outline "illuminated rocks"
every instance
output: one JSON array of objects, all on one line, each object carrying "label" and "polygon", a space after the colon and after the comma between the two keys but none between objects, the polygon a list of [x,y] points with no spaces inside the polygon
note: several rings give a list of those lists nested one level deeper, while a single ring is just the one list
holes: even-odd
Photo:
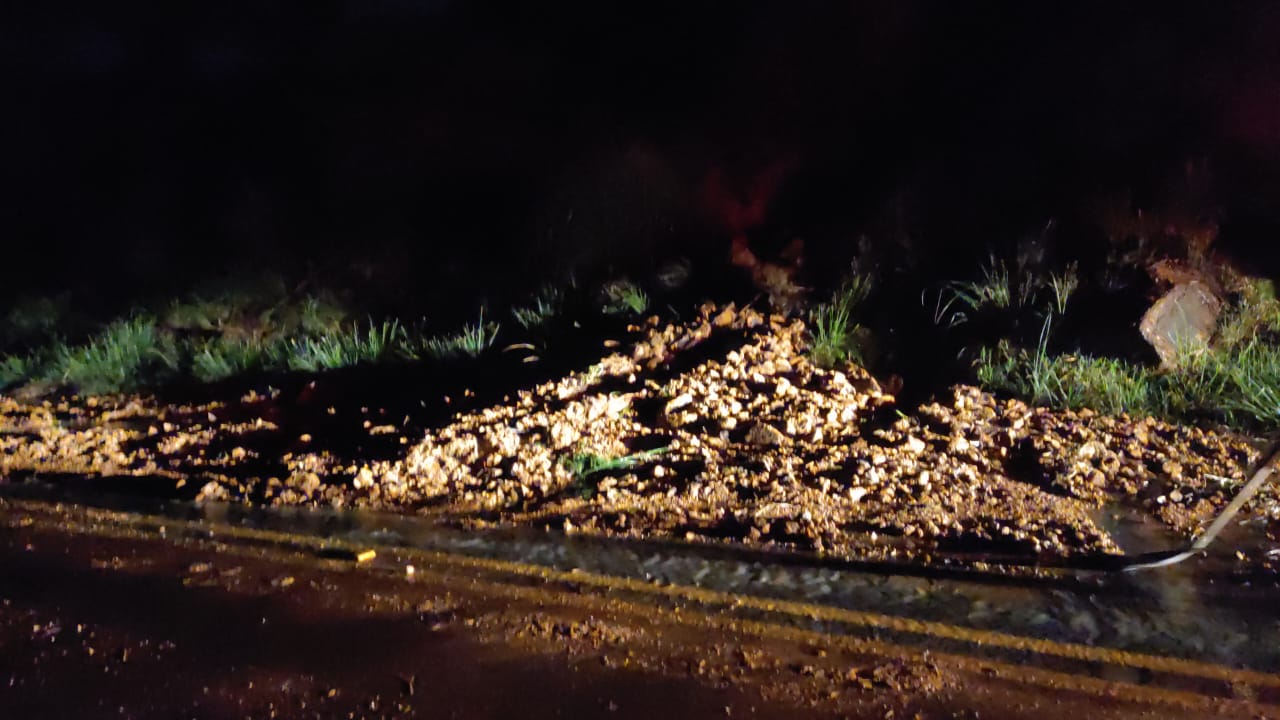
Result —
[{"label": "illuminated rocks", "polygon": [[[852,559],[922,559],[953,548],[1047,558],[1119,551],[1107,532],[1093,523],[1099,507],[1119,502],[1142,508],[1183,534],[1193,534],[1229,499],[1232,487],[1210,477],[1237,477],[1257,454],[1242,437],[1142,418],[1053,411],[960,386],[917,408],[903,409],[860,367],[824,371],[808,361],[805,324],[744,309],[706,306],[688,323],[664,325],[654,319],[634,328],[635,338],[584,369],[516,393],[510,401],[456,413],[441,426],[413,432],[397,427],[407,442],[379,455],[361,455],[356,442],[340,450],[322,431],[299,443],[301,428],[276,426],[280,400],[249,396],[229,405],[164,406],[143,398],[31,405],[0,397],[0,477],[32,472],[160,476],[184,483],[202,500],[365,507],[422,513],[467,526],[524,525],[586,534],[775,546]],[[368,417],[327,414],[369,442],[395,440]],[[1280,529],[1276,487],[1269,487],[1249,508]]]},{"label": "illuminated rocks", "polygon": [[1175,286],[1157,301],[1144,315],[1140,323],[1140,331],[1142,335],[1158,354],[1164,367],[1171,369],[1178,367],[1185,359],[1207,350],[1223,306],[1222,299],[1203,283],[1198,281],[1191,281]]}]

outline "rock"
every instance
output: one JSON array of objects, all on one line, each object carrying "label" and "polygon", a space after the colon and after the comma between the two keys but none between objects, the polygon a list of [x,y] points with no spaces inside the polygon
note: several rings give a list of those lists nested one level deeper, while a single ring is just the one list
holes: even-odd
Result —
[{"label": "rock", "polygon": [[375,481],[372,471],[367,466],[361,468],[353,479],[353,486],[357,489],[365,489],[373,486]]},{"label": "rock", "polygon": [[712,324],[718,328],[723,328],[731,326],[738,317],[732,304],[728,306],[714,318],[712,320]]},{"label": "rock", "polygon": [[762,422],[756,422],[748,430],[745,437],[745,442],[752,445],[774,447],[782,445],[786,443],[786,437],[782,432],[771,426]]},{"label": "rock", "polygon": [[664,414],[668,414],[692,404],[693,398],[691,394],[687,393],[682,394],[674,398],[667,403],[664,409]]},{"label": "rock", "polygon": [[1140,324],[1140,332],[1161,358],[1162,364],[1167,369],[1176,368],[1190,354],[1197,354],[1207,349],[1223,305],[1222,299],[1203,283],[1196,280],[1176,286],[1158,300],[1144,315]]}]

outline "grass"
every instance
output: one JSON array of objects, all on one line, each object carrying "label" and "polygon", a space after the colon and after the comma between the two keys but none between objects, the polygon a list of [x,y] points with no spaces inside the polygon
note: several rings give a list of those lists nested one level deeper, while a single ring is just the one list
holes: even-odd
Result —
[{"label": "grass", "polygon": [[1030,350],[1014,350],[1008,344],[981,350],[976,366],[977,380],[987,389],[1007,392],[1044,406],[1073,409],[1088,408],[1110,414],[1150,415],[1176,421],[1210,419],[1260,427],[1280,425],[1280,346],[1257,337],[1234,345],[1220,345],[1208,351],[1189,354],[1176,370],[1167,370],[1111,358],[1074,355],[1050,355],[1047,351],[1048,321],[1039,346]]},{"label": "grass", "polygon": [[[428,331],[425,322],[408,326],[395,319],[352,323],[348,309],[324,291],[304,296],[281,281],[257,282],[232,278],[221,286],[205,287],[180,299],[151,304],[152,310],[105,323],[76,317],[76,339],[68,344],[55,335],[68,320],[66,298],[24,301],[13,306],[0,321],[0,390],[32,383],[88,393],[124,392],[171,381],[216,382],[251,373],[288,371],[310,373],[363,364],[471,359],[486,355],[494,346],[502,329],[482,308],[478,319],[450,332]],[[569,322],[560,322],[568,306],[623,318],[647,313],[651,300],[641,288],[625,280],[607,284],[602,291],[607,304],[581,303],[587,295],[567,303],[566,293],[589,293],[570,278],[565,288],[546,285],[524,303],[509,308],[517,332],[543,345],[558,331],[572,332]]]},{"label": "grass", "polygon": [[[1006,331],[1001,339],[979,349],[974,365],[976,380],[984,388],[1017,396],[1030,402],[1054,408],[1089,409],[1110,414],[1150,415],[1174,421],[1210,420],[1259,427],[1280,424],[1280,306],[1271,283],[1257,280],[1246,284],[1221,317],[1211,348],[1188,347],[1173,371],[1126,360],[1073,353],[1055,354],[1048,351],[1053,327],[1069,310],[1070,301],[1082,283],[1074,263],[1058,273],[1010,272],[1002,262],[992,258],[977,281],[949,283],[939,295],[934,319],[936,325],[949,329],[968,321],[970,313],[995,311],[1014,321],[1003,325]],[[838,331],[843,316],[829,315],[824,319]],[[1010,328],[1025,328],[1026,333],[1008,332]],[[1021,324],[1034,318],[1036,325]]]},{"label": "grass", "polygon": [[[124,392],[174,381],[215,382],[258,372],[316,372],[362,364],[476,359],[491,351],[503,329],[483,308],[477,321],[442,332],[421,322],[407,325],[395,319],[354,322],[349,308],[333,294],[306,282],[292,284],[277,276],[246,274],[227,277],[191,290],[181,299],[164,298],[141,304],[125,319],[70,313],[73,308],[97,307],[91,302],[72,303],[70,297],[24,299],[10,306],[0,318],[0,390],[29,385],[40,392],[67,390],[94,393]],[[503,310],[511,313],[515,345],[543,347],[561,333],[576,333],[599,312],[618,323],[650,311],[651,299],[641,287],[624,279],[603,285],[579,286],[571,274],[561,285],[545,285],[529,299]]]},{"label": "grass", "polygon": [[869,297],[873,289],[873,281],[869,275],[855,274],[834,292],[830,300],[814,308],[810,314],[811,334],[809,352],[810,357],[819,367],[834,368],[851,362],[860,364],[865,362],[867,334],[853,319],[855,309]]},{"label": "grass", "polygon": [[276,364],[282,364],[290,370],[309,372],[329,370],[382,361],[401,355],[405,346],[406,335],[403,327],[396,321],[387,321],[376,324],[369,320],[367,328],[354,327],[346,331],[328,332],[318,336],[306,336],[290,340],[277,347],[275,354]]},{"label": "grass", "polygon": [[563,301],[563,292],[553,286],[544,286],[532,300],[533,305],[512,307],[511,313],[516,322],[522,329],[529,331],[542,328],[561,312]]},{"label": "grass", "polygon": [[620,457],[609,457],[587,452],[581,452],[566,456],[561,460],[562,466],[570,472],[573,478],[572,487],[575,487],[580,495],[586,499],[596,492],[596,488],[591,482],[592,476],[604,472],[613,472],[630,469],[650,458],[657,457],[669,452],[669,447],[661,447]]},{"label": "grass", "polygon": [[982,278],[974,281],[955,281],[947,284],[938,298],[935,324],[940,324],[951,308],[955,307],[962,312],[975,313],[990,309],[1002,311],[1014,311],[1037,306],[1044,294],[1048,294],[1048,307],[1059,315],[1064,314],[1071,297],[1080,286],[1078,267],[1074,262],[1061,271],[1044,274],[1020,267],[1013,271],[1002,261],[992,256],[982,270]]},{"label": "grass", "polygon": [[219,339],[196,345],[190,359],[190,372],[192,377],[203,383],[216,382],[249,372],[266,368],[266,358],[272,350],[261,342],[244,339]]},{"label": "grass", "polygon": [[128,391],[162,380],[173,375],[179,367],[179,350],[171,335],[159,331],[155,319],[147,316],[136,316],[127,320],[114,322],[86,343],[77,347],[60,346],[55,352],[51,365],[46,371],[46,378],[73,386],[83,392],[92,394],[121,390]]},{"label": "grass", "polygon": [[[973,312],[988,306],[1004,309],[1012,306],[1015,297],[1023,297],[1025,292],[1015,292],[1010,274],[1005,263],[992,257],[987,265],[982,268],[983,276],[981,280],[963,282],[959,281],[949,283],[946,289],[951,294],[947,306],[956,303],[969,308]],[[1021,287],[1027,287],[1024,282]]]},{"label": "grass", "polygon": [[490,348],[496,340],[500,327],[497,323],[485,323],[483,309],[476,323],[467,325],[458,333],[452,335],[430,338],[417,343],[415,347],[407,353],[413,359],[442,359],[462,357],[476,358]]},{"label": "grass", "polygon": [[1105,413],[1163,414],[1157,408],[1158,395],[1154,378],[1146,369],[1113,359],[1072,356],[1050,356],[1040,353],[1009,353],[1006,348],[993,350],[984,349],[979,356],[978,380],[984,388],[1009,392],[1037,404],[1072,409],[1089,408]]},{"label": "grass", "polygon": [[419,329],[409,330],[397,320],[353,324],[342,321],[346,314],[328,302],[309,297],[300,302],[254,307],[245,303],[197,299],[169,305],[161,318],[142,313],[110,323],[78,344],[52,341],[32,351],[0,355],[0,390],[28,383],[42,383],[90,394],[127,392],[186,378],[202,383],[215,382],[250,373],[268,371],[318,372],[363,364],[480,356],[493,345],[499,326],[483,321],[464,327],[460,333],[430,337]]},{"label": "grass", "polygon": [[[26,385],[41,391],[71,390],[92,393],[124,392],[173,381],[207,383],[259,372],[316,372],[362,364],[475,359],[491,352],[503,328],[482,309],[478,320],[442,333],[423,322],[407,325],[395,319],[354,322],[349,308],[334,295],[306,281],[292,284],[277,276],[248,273],[226,277],[188,291],[186,297],[141,303],[126,319],[70,313],[72,308],[95,307],[91,302],[71,303],[71,296],[25,299],[10,306],[0,318],[0,391]],[[546,285],[526,301],[508,308],[515,328],[514,345],[544,346],[560,333],[578,332],[598,312],[618,322],[649,312],[651,300],[642,288],[624,279],[603,285],[579,286],[571,273],[561,285]]]},{"label": "grass", "polygon": [[0,359],[0,390],[17,384],[35,375],[36,369],[34,357],[20,355],[12,355]]},{"label": "grass", "polygon": [[620,280],[607,284],[603,289],[605,304],[602,312],[608,315],[619,315],[623,314],[642,315],[648,310],[650,302],[648,295],[638,286],[628,280]]},{"label": "grass", "polygon": [[1080,283],[1077,264],[1073,263],[1061,273],[1051,273],[1047,284],[1052,293],[1052,306],[1059,316],[1066,313],[1068,303],[1071,297],[1079,287]]}]

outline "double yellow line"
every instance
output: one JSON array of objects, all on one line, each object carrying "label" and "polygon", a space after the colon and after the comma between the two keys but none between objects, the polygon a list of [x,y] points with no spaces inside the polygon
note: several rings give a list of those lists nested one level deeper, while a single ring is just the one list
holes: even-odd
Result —
[{"label": "double yellow line", "polygon": [[[444,577],[450,569],[468,571],[471,585],[493,595],[537,600],[535,589],[476,579],[475,571],[516,578],[686,602],[707,608],[703,620],[684,619],[674,612],[663,621],[683,625],[714,624],[765,637],[841,645],[853,650],[899,656],[919,656],[926,649],[824,633],[734,617],[731,612],[744,610],[811,621],[819,621],[969,644],[978,648],[990,648],[1121,668],[1133,669],[1256,688],[1280,689],[1280,675],[1178,658],[1070,643],[804,602],[735,594],[689,586],[659,585],[630,578],[580,571],[564,571],[537,565],[420,549],[396,547],[388,549],[404,560],[413,562],[417,571]],[[57,530],[136,539],[139,532],[210,542],[243,541],[314,554],[342,550],[350,554],[369,549],[366,545],[274,531],[19,500],[0,500],[0,515],[8,526],[39,523]],[[977,657],[931,652],[929,657],[981,668],[1020,682],[1115,696],[1118,692],[1138,701],[1200,706],[1221,700],[1192,692],[1116,683],[1082,675],[1034,668]],[[618,599],[607,599],[609,608],[651,616],[653,608]],[[605,599],[581,596],[565,604],[598,607]]]}]

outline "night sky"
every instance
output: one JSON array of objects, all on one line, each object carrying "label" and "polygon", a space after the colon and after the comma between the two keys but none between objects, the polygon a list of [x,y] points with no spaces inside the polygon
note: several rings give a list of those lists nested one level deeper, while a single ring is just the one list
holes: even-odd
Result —
[{"label": "night sky", "polygon": [[1280,9],[1276,3],[1133,3],[795,2],[495,3],[436,0],[310,0],[306,2],[110,3],[25,3],[0,24],[4,109],[0,114],[0,220],[9,293],[99,283],[158,288],[226,266],[297,268],[310,263],[366,264],[377,272],[529,276],[529,268],[632,266],[674,253],[720,257],[728,250],[724,212],[707,204],[709,177],[743,198],[772,176],[754,241],[765,247],[802,235],[817,256],[847,257],[857,237],[908,238],[919,253],[948,264],[1057,222],[1063,245],[1096,240],[1087,209],[1122,195],[1137,209],[1177,205],[1221,221],[1224,247],[1264,261],[1280,230]]}]

